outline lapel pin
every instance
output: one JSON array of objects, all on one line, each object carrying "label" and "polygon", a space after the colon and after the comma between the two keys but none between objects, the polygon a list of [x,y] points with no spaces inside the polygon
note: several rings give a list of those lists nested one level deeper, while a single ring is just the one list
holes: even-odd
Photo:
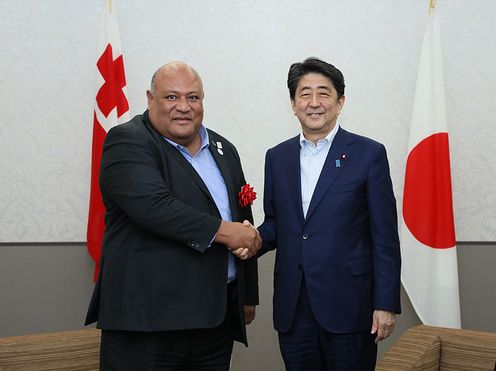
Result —
[{"label": "lapel pin", "polygon": [[347,155],[346,154],[342,154],[341,157],[342,160],[346,160],[347,159]]},{"label": "lapel pin", "polygon": [[217,148],[217,152],[221,155],[223,155],[222,147],[222,143],[220,142],[216,142],[212,140],[212,145]]},{"label": "lapel pin", "polygon": [[337,159],[336,161],[335,159],[335,164],[336,168],[337,168],[341,167],[341,163],[339,159]]},{"label": "lapel pin", "polygon": [[221,142],[217,141],[216,144],[218,153],[221,155],[223,155],[222,147],[223,149],[223,147]]}]

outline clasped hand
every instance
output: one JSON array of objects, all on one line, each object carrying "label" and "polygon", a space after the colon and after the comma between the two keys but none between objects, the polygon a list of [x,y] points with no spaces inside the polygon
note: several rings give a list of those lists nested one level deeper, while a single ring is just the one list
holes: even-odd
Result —
[{"label": "clasped hand", "polygon": [[253,257],[260,249],[262,245],[262,240],[257,230],[249,221],[245,220],[243,223],[222,221],[215,240],[223,244],[237,257],[244,260]]}]

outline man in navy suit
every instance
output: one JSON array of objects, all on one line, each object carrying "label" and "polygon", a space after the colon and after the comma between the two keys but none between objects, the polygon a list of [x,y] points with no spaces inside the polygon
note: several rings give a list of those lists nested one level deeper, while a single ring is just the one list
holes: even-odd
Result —
[{"label": "man in navy suit", "polygon": [[334,66],[316,58],[308,58],[302,63],[295,63],[289,68],[288,85],[293,111],[301,125],[302,133],[270,149],[266,154],[264,200],[265,219],[259,230],[264,244],[259,255],[276,248],[274,275],[274,325],[279,335],[280,348],[287,370],[346,370],[350,371],[373,370],[376,362],[377,343],[390,335],[395,325],[395,313],[400,313],[400,256],[396,208],[385,147],[378,142],[349,132],[339,126],[337,119],[345,103],[343,74]]},{"label": "man in navy suit", "polygon": [[105,220],[106,225],[100,265],[101,270],[88,311],[86,324],[97,321],[97,327],[102,329],[100,370],[228,370],[234,339],[247,344],[245,326],[253,320],[258,299],[257,265],[255,259],[242,260],[256,252],[261,244],[258,234],[248,221],[252,222],[251,207],[239,204],[238,193],[246,183],[237,151],[229,141],[203,125],[203,85],[200,77],[194,69],[182,62],[173,62],[159,68],[153,76],[151,86],[147,92],[148,110],[129,121],[110,130],[104,143],[100,177],[100,185],[106,209]]}]

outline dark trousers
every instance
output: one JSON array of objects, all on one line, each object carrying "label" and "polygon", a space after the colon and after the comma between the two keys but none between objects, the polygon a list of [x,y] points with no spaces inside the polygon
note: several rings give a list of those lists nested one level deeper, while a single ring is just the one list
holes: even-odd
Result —
[{"label": "dark trousers", "polygon": [[100,370],[109,371],[146,371],[150,370],[171,371],[229,371],[234,335],[240,325],[238,313],[232,299],[232,294],[228,291],[228,302],[225,319],[221,325],[215,328],[153,332],[120,331],[108,330],[102,330],[100,361]]},{"label": "dark trousers", "polygon": [[287,332],[279,334],[279,340],[280,348],[287,371],[373,371],[375,367],[377,347],[374,341],[375,335],[371,335],[370,331],[353,333],[338,334],[330,333],[321,328],[315,319],[310,306],[307,293],[303,282],[295,316],[291,329]]}]

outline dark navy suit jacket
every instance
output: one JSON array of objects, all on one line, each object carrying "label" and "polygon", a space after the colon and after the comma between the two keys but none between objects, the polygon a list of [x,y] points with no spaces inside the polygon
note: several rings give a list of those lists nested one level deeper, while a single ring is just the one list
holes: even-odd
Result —
[{"label": "dark navy suit jacket", "polygon": [[277,331],[284,332],[290,329],[293,319],[303,277],[312,309],[319,325],[327,331],[335,333],[346,333],[371,330],[372,315],[375,308],[400,313],[400,255],[396,208],[385,147],[372,140],[346,131],[340,127],[333,141],[309,206],[306,219],[303,215],[301,195],[299,136],[292,138],[269,150],[266,155],[264,201],[265,219],[259,230],[265,243],[259,255],[276,248],[273,307],[274,325]]}]

